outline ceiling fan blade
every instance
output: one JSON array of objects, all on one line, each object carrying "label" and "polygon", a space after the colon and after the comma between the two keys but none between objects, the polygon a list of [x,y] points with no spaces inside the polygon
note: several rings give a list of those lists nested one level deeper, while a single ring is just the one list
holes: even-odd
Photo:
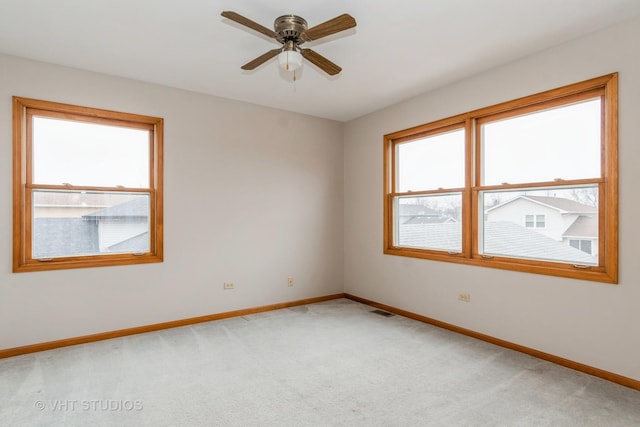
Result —
[{"label": "ceiling fan blade", "polygon": [[325,57],[310,49],[301,49],[300,51],[303,57],[312,63],[317,66],[325,72],[330,75],[334,75],[340,73],[341,67],[330,61]]},{"label": "ceiling fan blade", "polygon": [[256,68],[270,59],[278,55],[283,49],[273,49],[260,56],[249,62],[241,67],[244,70],[252,70]]},{"label": "ceiling fan blade", "polygon": [[312,41],[352,28],[356,26],[356,22],[354,18],[348,14],[344,14],[308,29],[300,37],[306,41]]},{"label": "ceiling fan blade", "polygon": [[274,39],[278,36],[274,31],[267,28],[235,12],[229,11],[224,11],[220,14],[224,17],[254,30]]}]

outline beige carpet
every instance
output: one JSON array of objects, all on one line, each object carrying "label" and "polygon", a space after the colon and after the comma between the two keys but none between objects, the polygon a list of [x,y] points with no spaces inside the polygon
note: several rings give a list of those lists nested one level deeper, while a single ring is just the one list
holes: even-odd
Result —
[{"label": "beige carpet", "polygon": [[371,307],[343,299],[55,350],[0,360],[0,426],[517,426],[640,426],[640,392],[400,316],[386,317],[371,313]]}]

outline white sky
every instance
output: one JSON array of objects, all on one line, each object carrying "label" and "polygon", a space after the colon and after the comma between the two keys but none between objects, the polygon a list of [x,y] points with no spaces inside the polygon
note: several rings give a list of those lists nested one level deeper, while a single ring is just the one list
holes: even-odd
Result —
[{"label": "white sky", "polygon": [[465,141],[464,130],[461,129],[398,145],[398,159],[399,165],[398,188],[400,192],[425,190],[432,190],[440,188],[457,188],[464,187],[465,181],[465,166],[464,162],[465,148]]},{"label": "white sky", "polygon": [[[600,125],[601,117],[600,98],[593,100],[491,123],[483,126],[484,164],[484,185],[551,181],[557,178],[567,179],[595,178],[600,177]],[[455,188],[464,186],[464,131],[460,130],[429,137],[398,145],[399,177],[398,192],[429,190],[440,188]]]},{"label": "white sky", "polygon": [[80,186],[121,186],[135,188],[149,188],[149,131],[143,130],[39,117],[34,117],[33,136],[34,183],[41,184],[61,185],[65,183]]},{"label": "white sky", "polygon": [[600,99],[590,101],[491,123],[483,126],[484,178],[483,185],[496,185],[504,182],[517,183],[549,181],[559,178],[566,179],[600,178],[600,154],[601,122]]}]

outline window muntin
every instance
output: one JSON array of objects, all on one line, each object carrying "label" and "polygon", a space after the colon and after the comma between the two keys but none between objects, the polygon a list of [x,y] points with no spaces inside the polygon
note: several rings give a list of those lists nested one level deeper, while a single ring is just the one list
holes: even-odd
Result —
[{"label": "window muntin", "polygon": [[[467,113],[385,136],[384,252],[388,254],[400,255],[606,282],[617,284],[617,73]],[[397,160],[397,146],[433,134],[462,122],[458,128],[464,131],[463,137],[466,141],[464,153],[458,158],[458,168],[465,168],[465,185],[459,188],[414,189],[399,186],[402,166]],[[461,251],[455,251],[400,239],[398,200],[405,197],[424,197],[457,192],[461,196]],[[558,252],[534,254],[489,244],[491,229],[498,224],[484,224],[496,198],[512,198],[527,193],[544,202],[543,197],[557,197],[560,207],[542,206],[520,211],[515,221],[519,229],[536,233],[536,240],[552,239]],[[575,239],[589,240],[593,250],[576,250]],[[518,130],[511,137],[504,138],[506,127]],[[593,235],[583,239],[571,234],[584,235],[587,231]],[[536,126],[549,128],[543,133]],[[559,138],[551,129],[558,129]],[[560,212],[560,221],[553,212]]]},{"label": "window muntin", "polygon": [[162,233],[162,144],[163,120],[159,118],[14,97],[14,272],[69,268],[161,262],[163,250]]}]

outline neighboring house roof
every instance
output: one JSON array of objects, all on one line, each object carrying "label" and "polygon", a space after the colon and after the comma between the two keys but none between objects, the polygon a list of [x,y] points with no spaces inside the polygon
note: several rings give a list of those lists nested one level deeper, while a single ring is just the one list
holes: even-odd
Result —
[{"label": "neighboring house roof", "polygon": [[424,224],[433,223],[456,222],[456,219],[441,212],[430,208],[426,206],[417,204],[399,204],[399,218],[401,224]]},{"label": "neighboring house roof", "polygon": [[593,206],[583,204],[570,199],[558,197],[536,196],[521,195],[486,210],[488,212],[500,208],[519,199],[523,199],[555,209],[561,213],[572,213],[576,214],[597,213],[597,208]]},{"label": "neighboring house roof", "polygon": [[[100,253],[100,240],[98,230],[98,222],[103,219],[126,218],[135,221],[149,216],[149,198],[138,196],[133,199],[86,215],[80,218],[68,217],[40,217],[34,219],[34,249],[33,258],[43,258],[61,256],[70,256]],[[120,252],[148,250],[149,246],[149,236],[147,231],[141,234],[117,243],[110,247],[108,251]],[[119,201],[123,200],[121,195]]]},{"label": "neighboring house roof", "polygon": [[430,248],[434,248],[451,251],[461,251],[461,223],[439,223],[437,224],[401,224],[399,227],[399,245],[404,246]]},{"label": "neighboring house roof", "polygon": [[435,210],[423,205],[415,204],[402,204],[402,202],[399,206],[399,214],[404,216],[405,215],[416,216],[420,215],[421,216],[441,216],[441,213]]},{"label": "neighboring house roof", "polygon": [[[561,260],[580,263],[597,264],[597,259],[564,243],[558,242],[546,236],[508,221],[496,221],[494,222],[486,222],[484,231],[485,245],[483,253],[494,254],[502,254],[534,259]],[[404,224],[400,226],[399,245],[404,246],[432,248],[459,252],[461,239],[461,223],[443,223],[441,224]]]},{"label": "neighboring house roof", "polygon": [[570,237],[597,239],[598,222],[597,217],[593,216],[592,217],[586,216],[579,216],[573,223],[563,234],[563,237],[572,238]]},{"label": "neighboring house roof", "polygon": [[111,206],[115,204],[123,202],[123,195],[111,193],[84,193],[76,191],[36,191],[34,194],[34,204],[36,207],[43,206],[68,207],[94,207],[101,208]]},{"label": "neighboring house roof", "polygon": [[33,258],[41,258],[54,257],[64,255],[79,255],[97,253],[99,250],[97,224],[93,221],[86,221],[81,218],[36,218],[34,221],[34,227],[33,234],[34,238],[33,247]]},{"label": "neighboring house roof", "polygon": [[87,215],[83,216],[83,218],[94,218],[98,219],[101,218],[144,217],[149,217],[149,198],[145,196],[137,196],[132,200],[112,206],[108,208],[102,209]]},{"label": "neighboring house roof", "polygon": [[428,216],[413,216],[407,220],[402,223],[405,224],[421,224],[438,223],[453,222],[457,221],[455,219],[447,216],[440,216],[436,217]]},{"label": "neighboring house roof", "polygon": [[565,213],[597,213],[598,209],[594,206],[583,204],[573,200],[559,197],[535,196],[522,196],[525,198],[555,208],[564,212]]},{"label": "neighboring house roof", "polygon": [[526,258],[557,260],[563,260],[584,263],[597,264],[596,258],[584,252],[574,248],[566,244],[552,239],[544,235],[511,222],[507,221],[501,221],[491,222],[485,222],[485,253],[502,254],[510,254]]},{"label": "neighboring house roof", "polygon": [[149,232],[145,232],[138,235],[118,243],[109,247],[109,251],[118,252],[136,252],[145,250],[149,250]]}]

